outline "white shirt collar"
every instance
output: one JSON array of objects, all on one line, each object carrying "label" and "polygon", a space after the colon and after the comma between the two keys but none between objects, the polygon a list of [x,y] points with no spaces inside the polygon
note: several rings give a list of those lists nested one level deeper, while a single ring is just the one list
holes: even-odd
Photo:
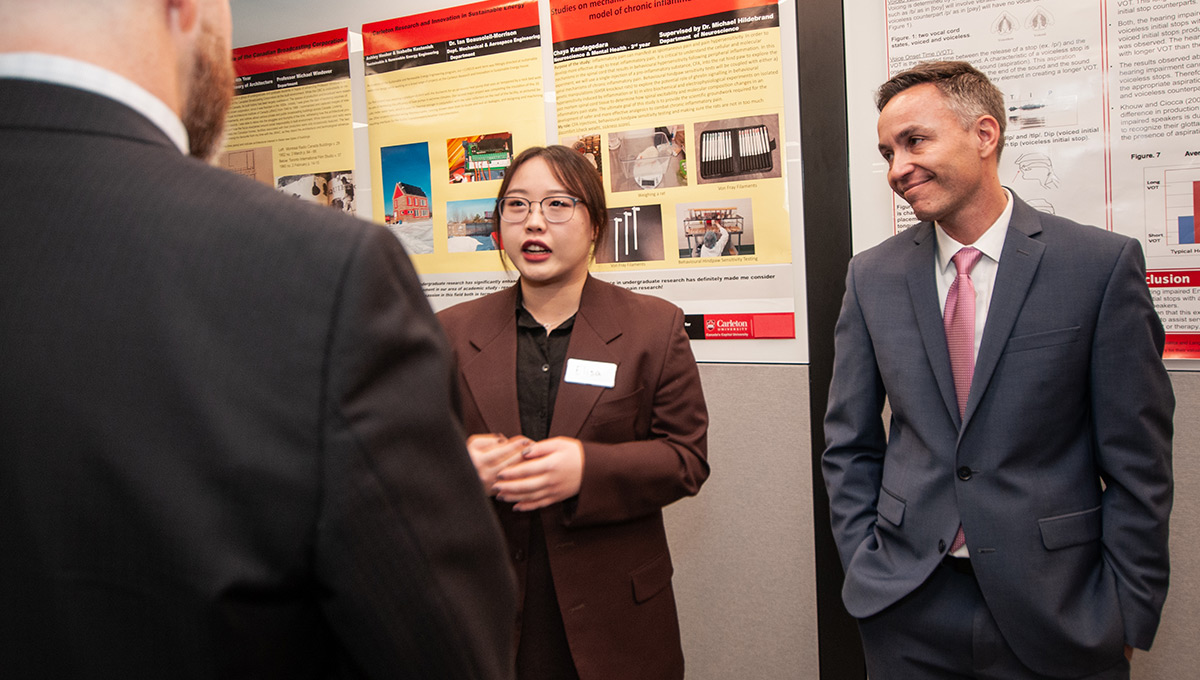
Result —
[{"label": "white shirt collar", "polygon": [[34,52],[0,53],[0,78],[6,78],[39,81],[83,90],[104,96],[124,104],[141,114],[161,129],[182,153],[187,154],[189,149],[188,134],[178,115],[161,100],[137,84],[118,74],[93,64],[61,56]]},{"label": "white shirt collar", "polygon": [[[1012,195],[1007,188],[1004,188],[1007,200],[1006,207],[998,218],[972,246],[982,252],[985,256],[998,263],[1001,255],[1014,204]],[[935,223],[935,232],[937,240],[937,259],[939,271],[945,271],[948,267],[953,267],[952,258],[964,245],[947,235],[941,226]]]}]

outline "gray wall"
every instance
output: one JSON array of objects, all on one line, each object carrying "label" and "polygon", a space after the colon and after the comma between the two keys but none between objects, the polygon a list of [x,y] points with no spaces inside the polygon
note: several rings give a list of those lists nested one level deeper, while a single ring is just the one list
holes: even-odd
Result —
[{"label": "gray wall", "polygon": [[709,446],[712,475],[698,495],[667,507],[666,518],[675,568],[675,591],[678,598],[688,679],[763,680],[774,678],[816,678],[817,634],[812,539],[813,533],[808,403],[808,368],[803,366],[723,365],[705,364],[700,369],[711,420]]},{"label": "gray wall", "polygon": [[1158,635],[1152,650],[1148,653],[1135,652],[1133,679],[1138,680],[1170,680],[1200,677],[1200,646],[1197,627],[1200,610],[1200,457],[1196,453],[1200,448],[1200,419],[1188,417],[1188,413],[1200,413],[1200,372],[1171,372],[1177,401],[1174,445],[1175,499],[1171,523],[1171,585]]}]

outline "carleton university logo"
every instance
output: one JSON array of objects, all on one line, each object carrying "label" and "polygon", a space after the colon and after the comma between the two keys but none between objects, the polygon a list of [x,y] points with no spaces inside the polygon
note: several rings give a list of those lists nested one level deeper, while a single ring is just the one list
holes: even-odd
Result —
[{"label": "carleton university logo", "polygon": [[710,319],[706,321],[705,327],[706,331],[710,333],[716,331],[716,324],[715,320]]}]

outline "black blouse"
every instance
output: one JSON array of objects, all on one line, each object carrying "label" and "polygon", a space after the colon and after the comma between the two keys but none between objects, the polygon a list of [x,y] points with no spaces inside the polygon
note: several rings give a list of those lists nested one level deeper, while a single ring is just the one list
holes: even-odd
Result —
[{"label": "black blouse", "polygon": [[[526,571],[525,600],[522,609],[520,642],[517,652],[517,680],[568,680],[578,677],[571,656],[553,582],[540,511],[531,511]],[[516,375],[521,434],[535,441],[547,438],[575,317],[571,317],[549,332],[519,303],[517,309],[517,348]]]}]

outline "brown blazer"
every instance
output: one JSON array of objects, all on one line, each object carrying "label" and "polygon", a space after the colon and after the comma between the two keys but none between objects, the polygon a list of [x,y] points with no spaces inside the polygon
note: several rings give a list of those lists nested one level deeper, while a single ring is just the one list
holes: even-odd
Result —
[{"label": "brown blazer", "polygon": [[[671,578],[673,571],[660,508],[682,497],[694,495],[710,473],[706,455],[707,413],[698,372],[678,307],[658,298],[637,294],[590,277],[585,284],[567,357],[618,364],[614,388],[560,383],[549,435],[579,438],[584,446],[583,480],[579,496],[541,511],[554,582],[571,651],[581,680],[683,678],[683,661]],[[515,380],[517,285],[506,290],[444,310],[438,316],[450,337],[458,367],[462,419],[468,434],[498,432],[511,436],[521,433]],[[530,514],[513,512],[511,504],[495,502],[523,593],[525,580],[524,553],[528,544]]]}]

